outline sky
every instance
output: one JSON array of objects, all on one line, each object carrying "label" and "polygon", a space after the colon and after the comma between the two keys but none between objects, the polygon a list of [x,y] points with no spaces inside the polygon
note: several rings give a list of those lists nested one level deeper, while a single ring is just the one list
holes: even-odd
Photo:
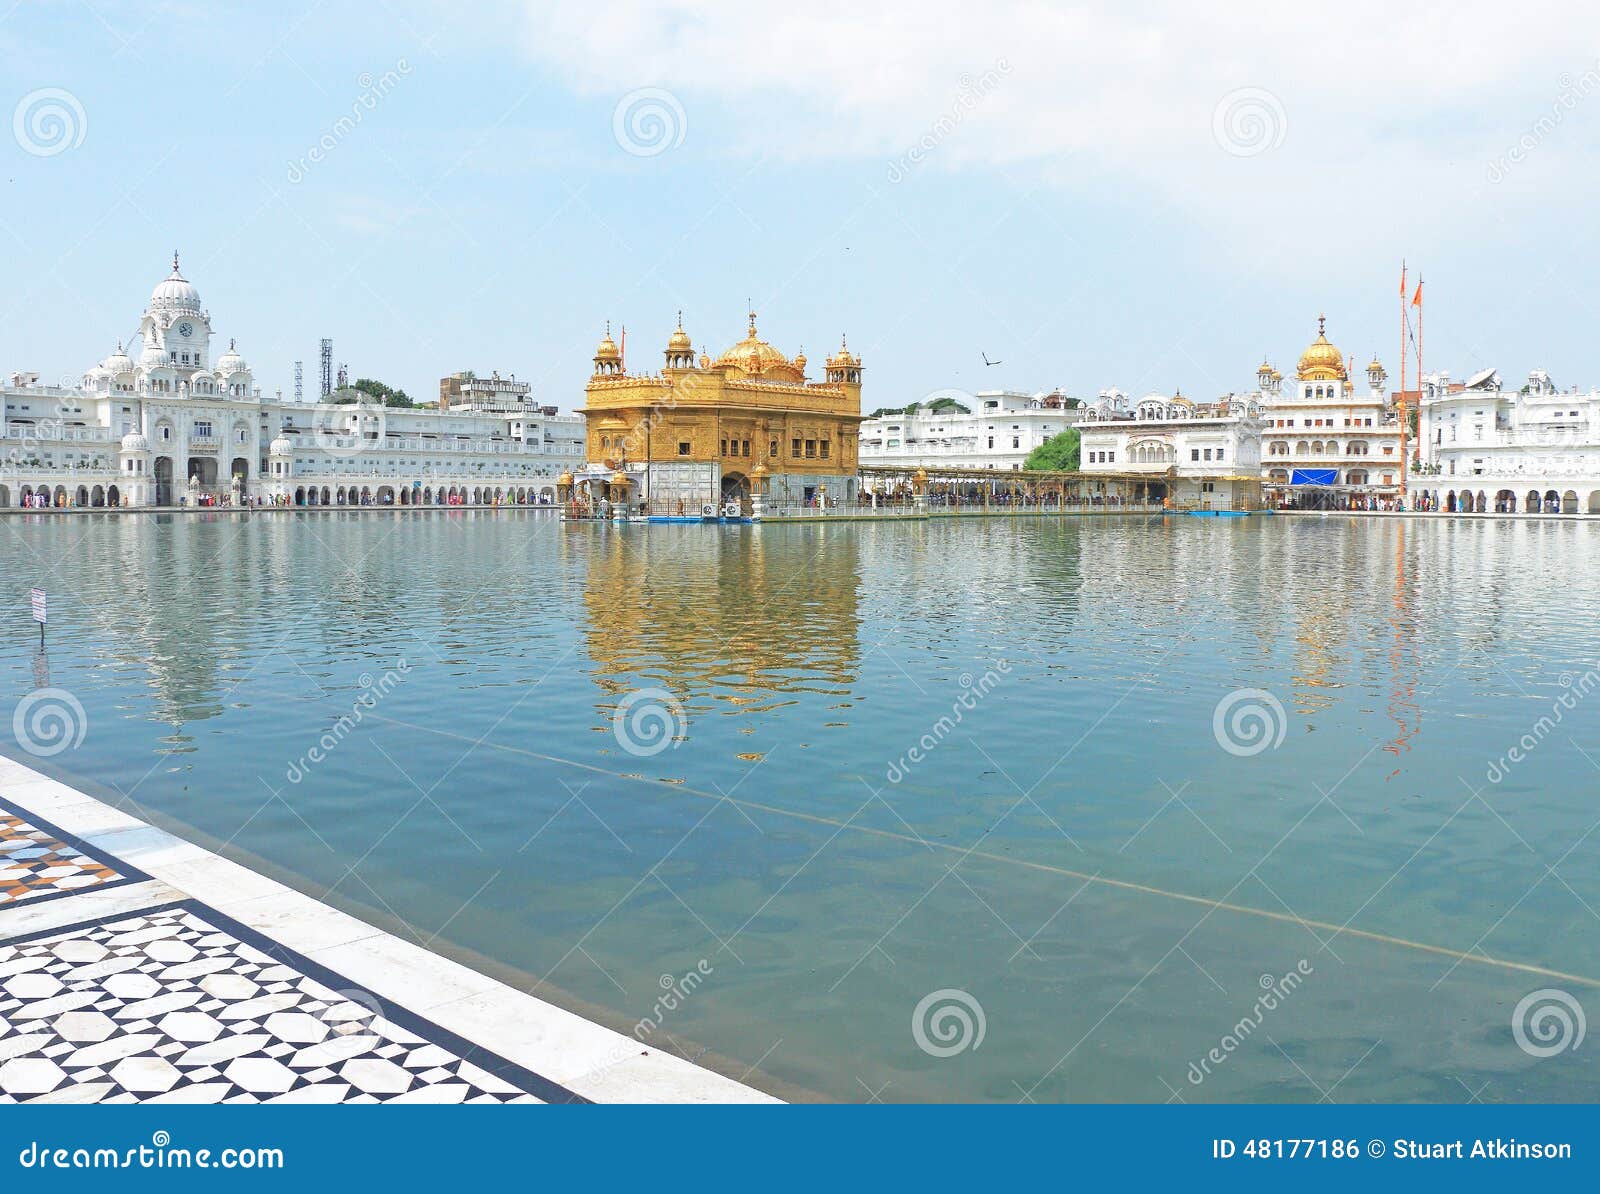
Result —
[{"label": "sky", "polygon": [[516,373],[547,404],[575,408],[606,321],[626,332],[630,367],[656,369],[676,318],[713,357],[742,337],[751,305],[765,339],[820,366],[844,334],[866,365],[864,407],[899,406],[945,390],[1157,391],[1206,398],[1250,388],[1263,354],[1287,374],[1326,313],[1329,337],[1363,367],[1375,352],[1398,381],[1400,262],[1425,278],[1425,362],[1461,378],[1492,365],[1512,384],[1541,366],[1561,385],[1600,385],[1592,333],[1600,313],[1594,208],[1600,170],[1600,9],[1543,3],[1327,6],[992,3],[639,3],[280,3],[247,6],[90,0],[0,1],[0,200],[0,369],[74,378],[129,336],[176,248],[224,343],[235,337],[265,393],[290,392],[295,359],[313,380],[322,336],[354,377],[374,377],[426,398],[450,371]]}]

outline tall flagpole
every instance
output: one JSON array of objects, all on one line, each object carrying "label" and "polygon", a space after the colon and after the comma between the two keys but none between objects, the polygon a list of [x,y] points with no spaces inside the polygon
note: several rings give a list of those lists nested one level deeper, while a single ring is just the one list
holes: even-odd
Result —
[{"label": "tall flagpole", "polygon": [[1401,325],[1399,413],[1400,420],[1401,472],[1400,495],[1402,508],[1407,496],[1407,444],[1406,435],[1407,413],[1406,383],[1407,337],[1407,279],[1406,266],[1403,259],[1400,289],[1400,303]]},{"label": "tall flagpole", "polygon": [[1419,409],[1422,401],[1424,389],[1423,338],[1423,279],[1419,276],[1419,280],[1417,285],[1415,303],[1418,312],[1417,369],[1419,388]]}]

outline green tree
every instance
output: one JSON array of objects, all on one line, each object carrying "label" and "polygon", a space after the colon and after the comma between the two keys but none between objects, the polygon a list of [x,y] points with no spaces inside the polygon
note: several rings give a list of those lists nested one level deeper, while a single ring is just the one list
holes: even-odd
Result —
[{"label": "green tree", "polygon": [[867,417],[872,418],[901,415],[912,416],[924,409],[930,413],[970,413],[969,408],[954,398],[943,397],[926,404],[913,403],[904,408],[896,408],[886,407],[875,410]]},{"label": "green tree", "polygon": [[1024,469],[1046,471],[1077,471],[1080,464],[1080,434],[1077,428],[1068,428],[1032,450],[1024,463]]},{"label": "green tree", "polygon": [[402,390],[393,388],[378,380],[366,378],[359,378],[347,390],[333,396],[330,400],[336,403],[345,402],[354,402],[358,400],[351,391],[359,391],[386,407],[405,408],[414,408],[417,404]]}]

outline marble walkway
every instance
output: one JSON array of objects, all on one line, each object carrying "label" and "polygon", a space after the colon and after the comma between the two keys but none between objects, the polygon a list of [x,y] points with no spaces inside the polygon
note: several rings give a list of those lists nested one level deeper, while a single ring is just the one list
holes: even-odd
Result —
[{"label": "marble walkway", "polygon": [[0,1102],[437,1102],[456,1103],[773,1101],[760,1092],[583,1019],[356,919],[4,757],[0,757]]}]

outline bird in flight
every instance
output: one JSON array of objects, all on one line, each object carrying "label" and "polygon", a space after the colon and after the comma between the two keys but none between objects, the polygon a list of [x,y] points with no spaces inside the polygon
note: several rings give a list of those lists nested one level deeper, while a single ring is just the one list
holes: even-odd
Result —
[{"label": "bird in flight", "polygon": [[1002,364],[1004,361],[996,360],[991,361],[987,356],[985,351],[983,354],[983,359],[986,366],[996,366]]}]

